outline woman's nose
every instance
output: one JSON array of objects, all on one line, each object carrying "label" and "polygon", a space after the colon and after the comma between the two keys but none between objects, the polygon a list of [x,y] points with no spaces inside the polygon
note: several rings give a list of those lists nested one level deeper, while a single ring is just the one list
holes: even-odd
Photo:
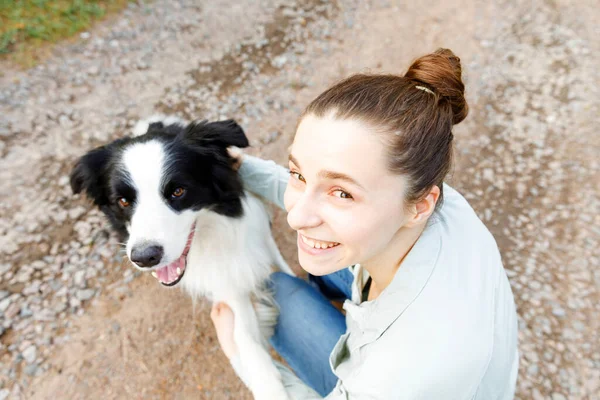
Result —
[{"label": "woman's nose", "polygon": [[318,204],[316,200],[309,194],[305,192],[297,198],[297,201],[292,204],[288,211],[287,220],[291,228],[295,230],[300,230],[315,227],[320,225],[322,221],[319,215]]}]

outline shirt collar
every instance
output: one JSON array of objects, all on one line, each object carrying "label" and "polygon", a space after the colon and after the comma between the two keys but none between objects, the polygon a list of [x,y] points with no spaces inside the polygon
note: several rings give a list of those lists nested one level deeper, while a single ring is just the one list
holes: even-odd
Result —
[{"label": "shirt collar", "polygon": [[388,287],[374,300],[360,303],[362,289],[368,277],[367,271],[359,265],[355,266],[354,271],[353,294],[352,299],[345,302],[344,307],[349,315],[356,323],[358,328],[364,333],[365,341],[371,341],[377,339],[408,307],[419,295],[427,283],[436,265],[441,248],[441,233],[436,218],[430,218],[427,226],[413,247],[406,256]]}]

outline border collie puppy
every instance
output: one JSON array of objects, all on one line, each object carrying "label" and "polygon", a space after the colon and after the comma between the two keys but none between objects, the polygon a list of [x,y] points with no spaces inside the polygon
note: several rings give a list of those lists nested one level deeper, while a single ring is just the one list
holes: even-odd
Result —
[{"label": "border collie puppy", "polygon": [[137,269],[150,272],[163,286],[180,286],[193,297],[205,296],[215,302],[224,302],[232,308],[235,316],[234,338],[241,354],[236,370],[257,399],[287,399],[280,375],[268,352],[261,329],[273,328],[277,315],[272,299],[264,285],[274,267],[293,275],[279,251],[270,232],[270,216],[263,202],[244,190],[240,179],[232,167],[234,161],[227,152],[227,146],[248,147],[248,141],[241,127],[232,120],[215,122],[197,121],[188,124],[174,117],[153,117],[138,123],[134,129],[134,137],[123,138],[91,151],[78,160],[71,174],[71,185],[74,193],[84,192],[106,215],[113,228],[126,243],[127,256]]}]

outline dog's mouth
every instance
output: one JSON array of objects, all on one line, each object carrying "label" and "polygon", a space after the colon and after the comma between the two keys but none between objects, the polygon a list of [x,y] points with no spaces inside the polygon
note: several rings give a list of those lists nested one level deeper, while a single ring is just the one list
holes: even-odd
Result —
[{"label": "dog's mouth", "polygon": [[167,265],[156,270],[152,271],[152,275],[164,286],[174,286],[182,279],[185,273],[188,254],[191,246],[195,231],[195,224],[193,224],[187,240],[187,242],[183,252],[179,258]]}]

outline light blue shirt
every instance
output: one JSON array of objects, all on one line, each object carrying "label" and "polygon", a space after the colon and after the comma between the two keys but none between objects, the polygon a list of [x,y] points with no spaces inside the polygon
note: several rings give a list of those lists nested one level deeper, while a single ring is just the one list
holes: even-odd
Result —
[{"label": "light blue shirt", "polygon": [[[339,340],[330,356],[330,365],[338,380],[336,387],[326,398],[331,400],[348,399],[429,399],[436,400],[445,399],[508,400],[514,397],[519,362],[517,344],[517,316],[514,300],[495,240],[465,199],[448,185],[444,185],[444,203],[430,219],[424,231],[403,261],[390,285],[373,301],[361,301],[361,293],[368,277],[366,270],[359,265],[349,267],[354,276],[352,299],[345,302],[347,331]],[[246,188],[283,208],[283,194],[288,181],[288,170],[274,163],[246,155],[239,171]],[[285,367],[279,365],[290,399],[322,399]]]}]

